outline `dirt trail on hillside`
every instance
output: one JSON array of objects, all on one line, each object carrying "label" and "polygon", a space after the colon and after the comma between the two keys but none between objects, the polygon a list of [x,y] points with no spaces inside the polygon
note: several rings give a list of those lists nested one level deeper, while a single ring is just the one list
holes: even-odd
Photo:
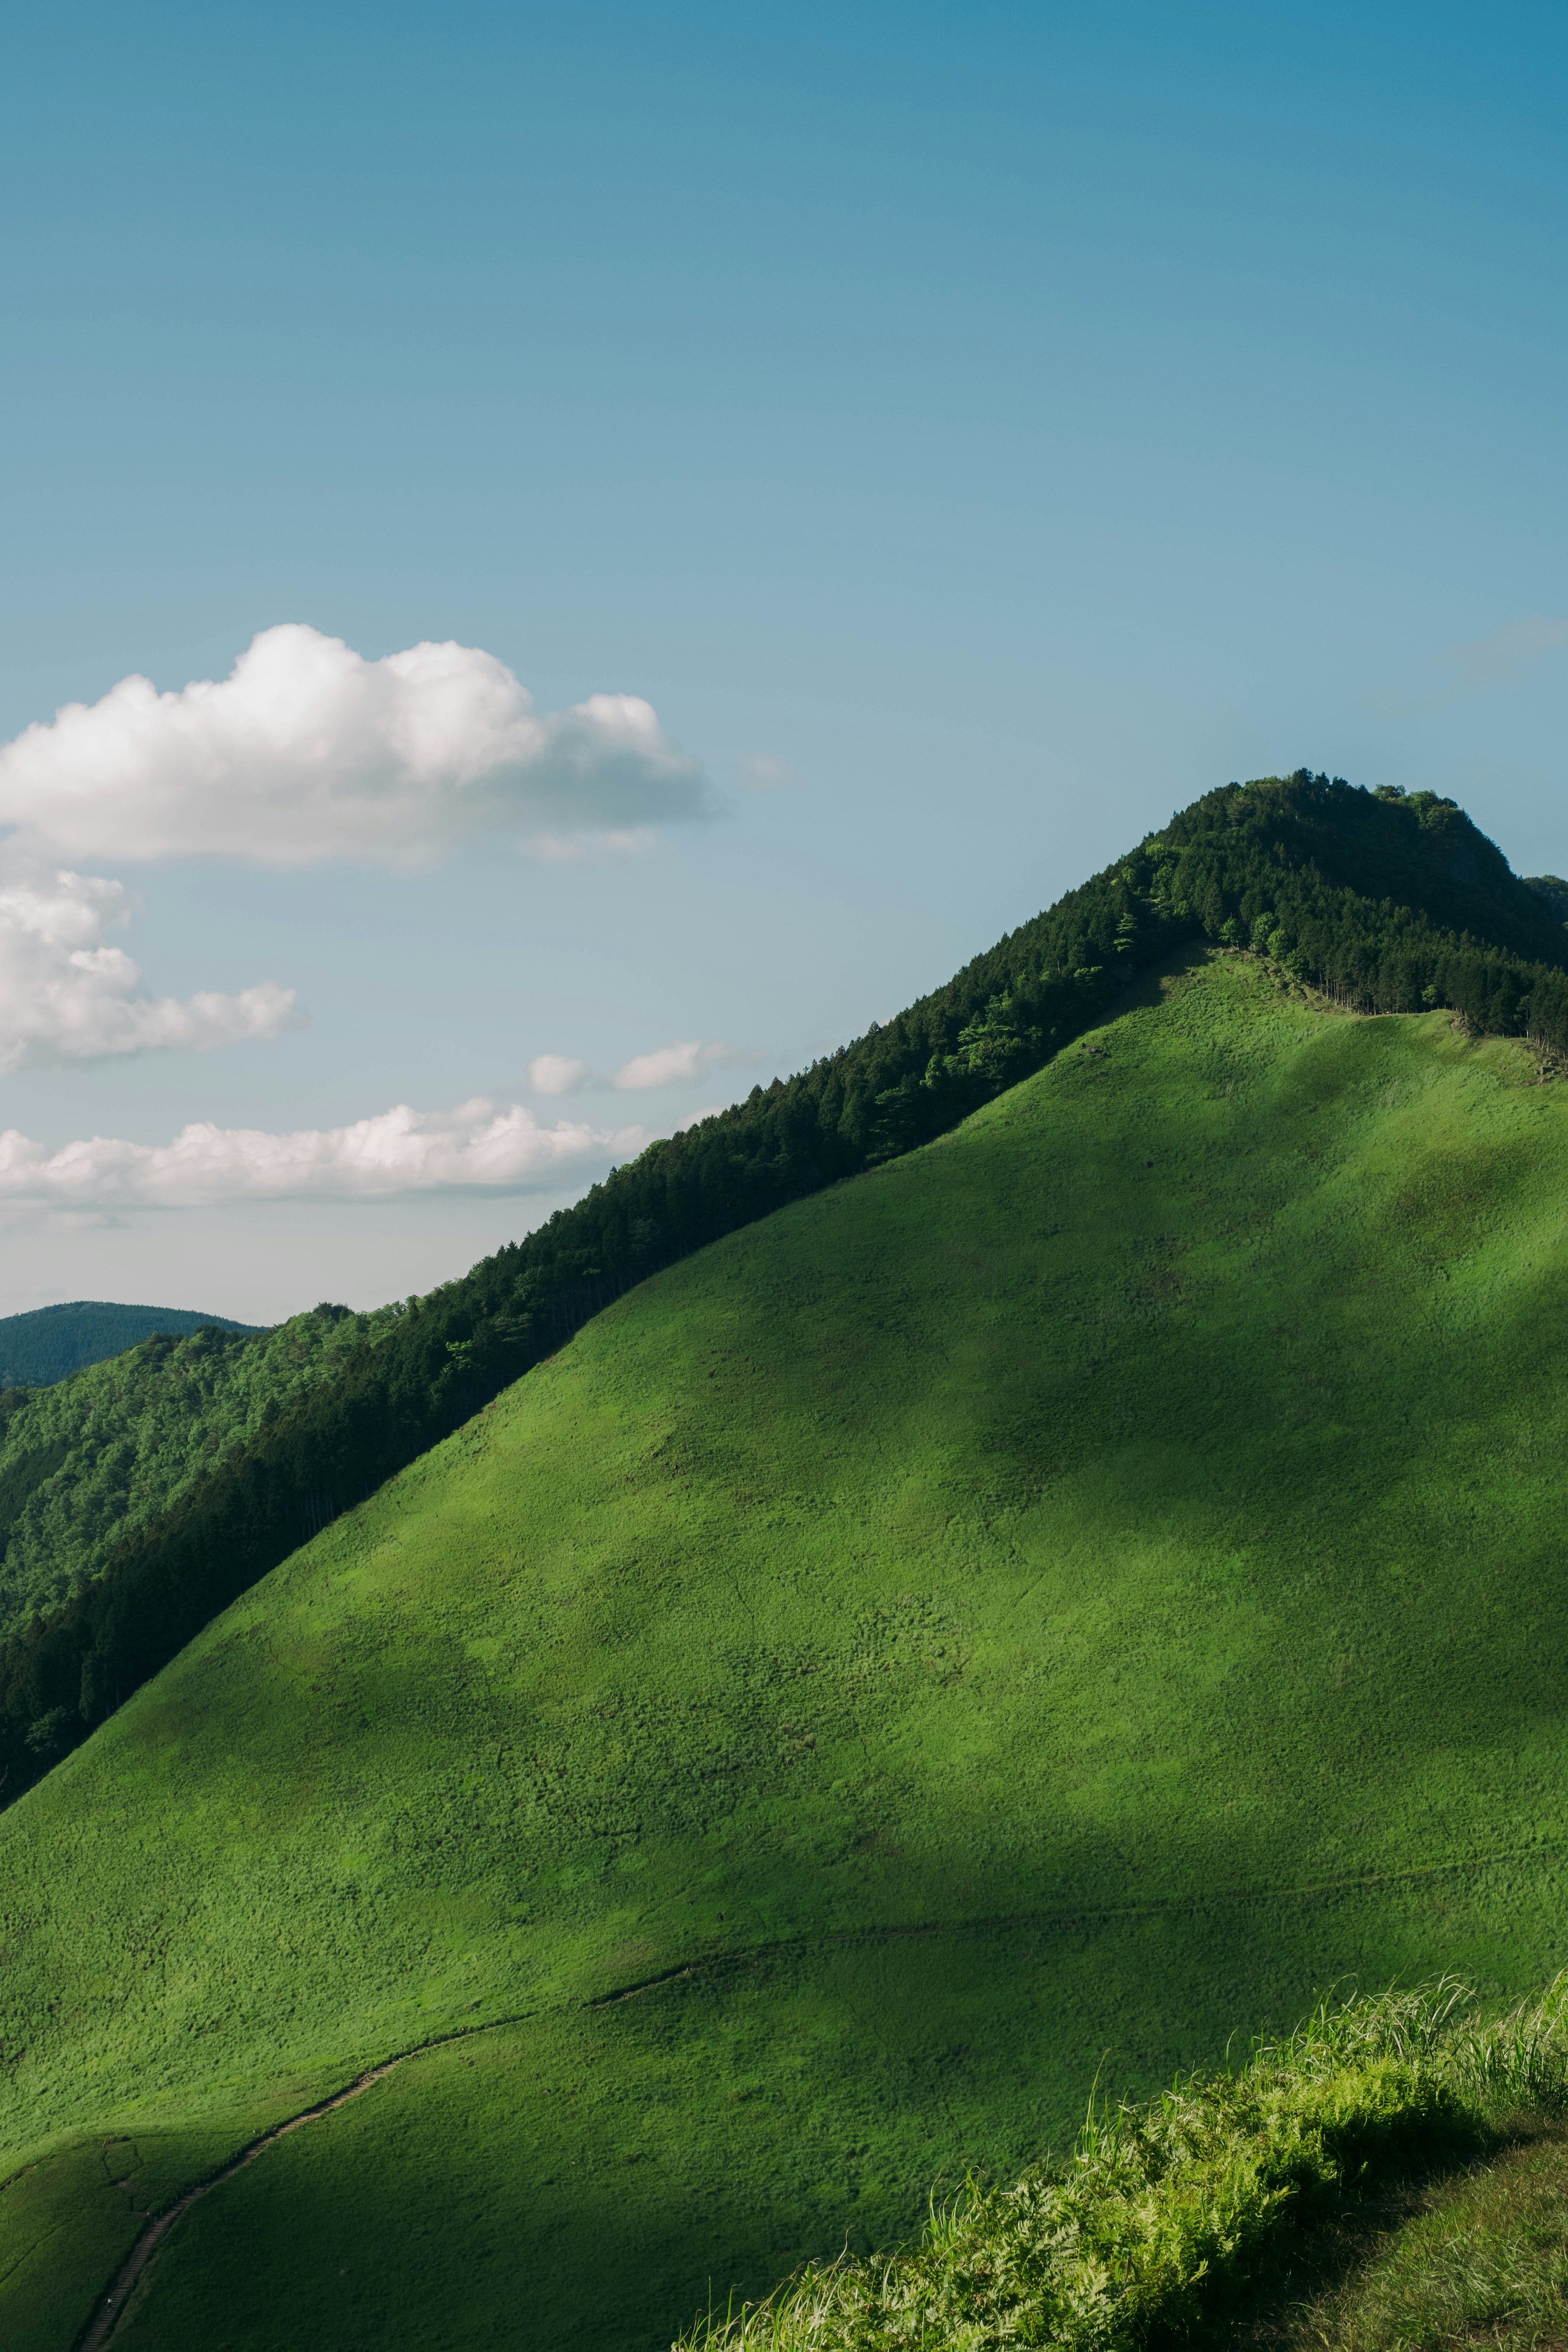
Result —
[{"label": "dirt trail on hillside", "polygon": [[[1542,1838],[1529,1847],[1468,1856],[1387,1873],[1366,1873],[1300,1885],[1218,1889],[1195,1896],[1153,1899],[1136,1906],[1076,1906],[1059,1910],[837,1929],[752,1944],[712,1947],[653,1975],[568,2006],[595,2011],[635,1998],[679,1979],[743,1966],[750,1961],[855,1943],[1024,1929],[1046,1930],[1182,1915],[1241,1905],[1310,1900],[1456,1874],[1538,1854],[1543,1849],[1568,1845],[1568,1838]],[[223,2168],[184,2193],[147,2225],[118,2274],[108,2295],[76,2347],[76,2352],[103,2352],[147,2262],[183,2215],[205,2195],[238,2173],[283,2137],[361,2095],[401,2063],[456,2042],[530,2021],[539,2011],[526,2011],[474,2022],[404,2050],[356,2077],[350,2084],[260,2136]]]},{"label": "dirt trail on hillside", "polygon": [[181,2218],[199,2200],[246,2168],[279,2139],[334,2110],[363,2093],[402,2062],[401,2054],[366,2071],[347,2086],[258,2137],[221,2170],[187,2191],[147,2225],[123,2265],[105,2301],[79,2343],[79,2352],[101,2352],[123,2311],[135,2282],[157,2246]]}]

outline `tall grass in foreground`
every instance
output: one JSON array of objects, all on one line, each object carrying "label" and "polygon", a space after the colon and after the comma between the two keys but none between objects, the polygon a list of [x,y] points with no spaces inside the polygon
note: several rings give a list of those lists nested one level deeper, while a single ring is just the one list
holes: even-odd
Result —
[{"label": "tall grass in foreground", "polygon": [[1191,2075],[1149,2104],[1092,2106],[1069,2158],[997,2189],[972,2186],[954,2206],[935,2210],[921,2242],[894,2255],[811,2265],[763,2303],[699,2323],[675,2352],[994,2352],[993,2347],[1052,2344],[1080,2352],[1121,2352],[1188,2335],[1292,2229],[1342,2210],[1389,2169],[1467,2146],[1506,2115],[1568,2106],[1568,1979],[1558,1978],[1544,2000],[1487,2023],[1475,2019],[1469,1990],[1450,1978],[1423,1989],[1325,2004],[1288,2041],[1258,2046],[1239,2072]]}]

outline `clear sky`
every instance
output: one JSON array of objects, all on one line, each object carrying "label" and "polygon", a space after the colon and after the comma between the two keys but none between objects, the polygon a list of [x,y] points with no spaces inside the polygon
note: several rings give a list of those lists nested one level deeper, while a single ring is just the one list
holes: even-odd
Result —
[{"label": "clear sky", "polygon": [[1300,765],[1454,793],[1524,872],[1568,869],[1563,794],[1568,17],[1549,6],[994,5],[595,5],[57,4],[10,20],[0,120],[5,194],[0,691],[0,1312],[88,1295],[273,1318],[329,1296],[363,1305],[427,1287],[527,1227],[655,1133],[890,1013],[1214,783]]}]

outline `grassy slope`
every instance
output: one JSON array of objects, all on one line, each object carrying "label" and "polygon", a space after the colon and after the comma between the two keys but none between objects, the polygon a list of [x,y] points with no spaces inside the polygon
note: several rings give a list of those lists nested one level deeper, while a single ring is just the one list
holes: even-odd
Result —
[{"label": "grassy slope", "polygon": [[[1535,1086],[1521,1047],[1466,1043],[1440,1015],[1357,1022],[1284,1002],[1248,962],[1219,958],[1159,992],[942,1143],[736,1235],[635,1292],[455,1438],[267,1580],[0,1823],[5,2145],[39,2164],[0,2197],[0,2263],[56,2282],[43,2346],[66,2343],[106,2273],[106,2203],[59,2189],[80,2144],[113,2129],[198,2172],[273,2112],[432,2034],[517,2019],[417,2058],[218,2190],[183,2222],[115,2345],[664,2342],[708,2293],[763,2288],[805,2254],[907,2232],[934,2177],[1016,2168],[1075,2118],[1102,2050],[1130,2082],[1214,2055],[1237,2023],[1289,2020],[1325,1976],[1457,1965],[1496,1985],[1540,1982],[1561,1954],[1568,1601],[1561,1583],[1568,1096]],[[690,1962],[689,1972],[605,2008],[584,2002]]]}]

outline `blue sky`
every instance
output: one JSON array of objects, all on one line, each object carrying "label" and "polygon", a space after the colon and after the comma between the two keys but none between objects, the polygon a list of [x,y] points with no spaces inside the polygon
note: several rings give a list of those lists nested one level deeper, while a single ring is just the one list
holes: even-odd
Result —
[{"label": "blue sky", "polygon": [[[0,957],[0,1033],[29,989],[31,1030],[0,1036],[0,1126],[28,1139],[0,1169],[0,1312],[87,1294],[272,1318],[329,1295],[364,1304],[433,1285],[568,1199],[619,1150],[890,1013],[1214,782],[1298,765],[1454,793],[1524,871],[1568,867],[1563,789],[1565,303],[1564,18],[1538,7],[776,6],[71,6],[13,26],[0,123],[6,208],[0,740],[141,673],[163,692],[227,676],[258,631],[301,624],[374,663],[426,640],[483,650],[553,714],[603,693],[639,698],[699,780],[686,810],[626,827],[587,817],[569,856],[540,855],[524,823],[463,819],[394,854],[320,828],[301,847],[284,781],[240,849],[197,813],[153,856],[103,794],[67,841],[43,808],[59,776],[0,789],[19,962]],[[428,1166],[395,1136],[367,1176],[348,1144],[279,1150],[277,1181],[250,1182],[261,1146],[165,1147],[184,1129],[331,1137],[404,1105],[437,1128]],[[68,1033],[49,957],[119,949],[140,971],[94,967],[91,1018]],[[60,866],[121,891],[70,902],[46,953],[37,914]],[[569,1123],[567,1141],[484,1162],[481,1129],[518,1107],[511,1140]],[[678,1045],[684,1078],[616,1087],[611,1076]],[[541,1095],[530,1074],[542,1055],[584,1066],[569,1095]]]}]

